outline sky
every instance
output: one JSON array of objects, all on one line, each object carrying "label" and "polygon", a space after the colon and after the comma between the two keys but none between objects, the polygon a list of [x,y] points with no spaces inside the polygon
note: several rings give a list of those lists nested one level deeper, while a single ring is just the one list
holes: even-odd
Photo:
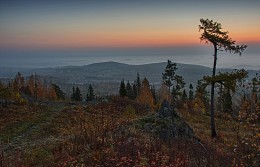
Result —
[{"label": "sky", "polygon": [[176,62],[201,65],[205,66],[212,67],[212,59],[213,47],[199,40],[201,33],[198,28],[200,18],[211,19],[222,24],[223,31],[229,31],[229,36],[239,44],[246,44],[248,47],[241,57],[236,55],[221,56],[229,54],[224,52],[219,52],[218,63],[217,67],[249,67],[253,69],[260,69],[260,0],[198,0],[194,1],[188,0],[72,0],[0,0],[0,67],[6,66],[11,67],[54,67],[66,65],[82,65],[105,61],[115,61],[130,64],[144,64],[149,63],[164,62],[169,59]]},{"label": "sky", "polygon": [[211,0],[198,0],[194,1],[186,0],[179,1],[175,0],[105,0],[44,0],[46,1],[38,0],[29,1],[17,0],[0,0],[0,50],[35,50],[39,49],[48,50],[86,49],[87,48],[104,49],[117,48],[161,48],[165,47],[186,48],[204,45],[199,41],[200,34],[198,27],[200,18],[208,18],[221,23],[224,30],[228,31],[231,38],[237,41],[238,44],[247,44],[252,46],[249,52],[257,52],[260,45],[260,0]]}]

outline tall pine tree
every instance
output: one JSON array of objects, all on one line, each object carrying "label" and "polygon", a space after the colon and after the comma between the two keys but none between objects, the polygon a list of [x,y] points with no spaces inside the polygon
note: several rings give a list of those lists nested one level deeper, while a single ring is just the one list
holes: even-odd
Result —
[{"label": "tall pine tree", "polygon": [[140,77],[138,72],[137,75],[136,83],[137,91],[137,96],[140,92],[141,88],[141,82]]},{"label": "tall pine tree", "polygon": [[133,99],[135,99],[136,98],[138,93],[137,94],[137,89],[136,82],[134,82],[133,87]]},{"label": "tall pine tree", "polygon": [[61,100],[65,100],[65,93],[60,89],[59,85],[55,84],[52,84],[52,87],[56,93],[58,99]]},{"label": "tall pine tree", "polygon": [[130,99],[134,99],[134,95],[132,87],[130,83],[129,82],[128,80],[126,87],[126,96]]},{"label": "tall pine tree", "polygon": [[187,101],[187,94],[185,90],[185,88],[182,93],[182,100],[183,102]]},{"label": "tall pine tree", "polygon": [[[241,54],[245,50],[247,46],[245,45],[235,45],[236,41],[232,40],[228,35],[228,31],[222,31],[222,25],[219,23],[212,20],[206,19],[200,19],[199,31],[203,31],[202,32],[200,39],[201,41],[205,41],[206,43],[210,43],[213,45],[214,49],[214,54],[212,78],[214,78],[216,74],[217,54],[218,51],[223,51],[221,50],[232,52],[236,54]],[[217,136],[215,125],[215,116],[214,95],[215,84],[214,80],[211,84],[211,134],[212,138]]]},{"label": "tall pine tree", "polygon": [[119,94],[121,97],[125,97],[126,95],[126,87],[123,79],[120,84]]},{"label": "tall pine tree", "polygon": [[75,101],[75,87],[73,85],[72,91],[71,100],[74,101]]},{"label": "tall pine tree", "polygon": [[171,87],[174,83],[173,83],[175,79],[176,71],[177,70],[176,63],[172,63],[169,59],[165,68],[164,73],[162,73],[162,77],[164,84],[168,87],[169,99],[170,101]]},{"label": "tall pine tree", "polygon": [[88,88],[87,97],[88,98],[85,100],[90,101],[94,100],[95,97],[94,90],[91,84],[90,84]]},{"label": "tall pine tree", "polygon": [[77,86],[76,88],[75,95],[75,101],[82,101],[82,95],[80,90]]},{"label": "tall pine tree", "polygon": [[189,90],[189,100],[192,100],[194,97],[193,85],[191,84],[190,83]]}]

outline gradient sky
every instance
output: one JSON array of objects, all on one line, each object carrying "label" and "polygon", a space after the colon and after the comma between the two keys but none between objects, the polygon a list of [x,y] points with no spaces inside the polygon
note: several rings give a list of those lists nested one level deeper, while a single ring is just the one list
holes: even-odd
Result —
[{"label": "gradient sky", "polygon": [[0,48],[20,48],[25,49],[46,48],[50,49],[71,48],[80,48],[135,47],[139,47],[196,45],[200,45],[198,28],[199,18],[208,18],[221,23],[224,29],[230,32],[230,36],[239,43],[248,43],[256,45],[260,43],[260,0],[217,0],[219,1],[203,0],[192,1],[184,0],[180,1],[170,0],[117,0],[84,0],[73,0],[69,1],[63,0],[43,0],[25,1],[21,0],[17,1],[9,0],[4,1],[0,1]]}]

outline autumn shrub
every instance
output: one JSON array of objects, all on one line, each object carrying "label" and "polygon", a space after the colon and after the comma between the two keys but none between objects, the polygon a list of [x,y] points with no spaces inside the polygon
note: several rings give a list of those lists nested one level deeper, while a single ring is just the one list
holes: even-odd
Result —
[{"label": "autumn shrub", "polygon": [[124,118],[129,119],[135,119],[137,116],[135,110],[132,106],[128,105],[125,110],[122,114]]},{"label": "autumn shrub", "polygon": [[[55,105],[53,113],[44,106],[39,105],[23,106],[13,106],[4,109],[1,113],[5,118],[0,117],[0,127],[6,127],[6,124],[14,126],[17,131],[15,122],[24,121],[24,127],[30,123],[31,119],[36,120],[34,123],[41,123],[43,119],[50,124],[43,129],[42,134],[36,134],[44,139],[53,128],[51,134],[55,140],[47,140],[39,144],[34,141],[32,143],[37,145],[28,145],[13,152],[5,152],[4,156],[0,156],[0,163],[3,162],[5,166],[111,166],[120,166],[124,167],[131,166],[149,166],[153,167],[164,166],[180,167],[207,166],[238,166],[242,164],[245,166],[256,166],[259,155],[259,124],[257,119],[246,121],[242,121],[238,137],[240,142],[234,143],[237,131],[232,128],[239,123],[224,115],[220,115],[216,117],[217,121],[217,128],[220,133],[219,138],[213,140],[210,136],[210,131],[208,127],[211,118],[207,115],[196,112],[190,112],[183,109],[178,110],[187,123],[193,128],[196,136],[194,139],[185,139],[175,138],[170,140],[170,142],[166,142],[146,131],[142,128],[155,114],[144,114],[145,107],[142,105],[132,100],[119,98],[114,98],[105,103],[81,105],[81,104],[70,105],[60,108]],[[257,118],[248,110],[247,114],[242,118]],[[236,144],[236,152],[230,149],[229,144]],[[55,114],[53,119],[45,119],[49,113]],[[138,120],[142,126],[138,127],[137,122]],[[145,115],[147,119],[143,119]]]},{"label": "autumn shrub", "polygon": [[117,96],[113,96],[112,98],[111,96],[110,102],[105,106],[112,106],[115,111],[124,112],[127,107],[127,106],[131,106],[135,109],[135,113],[138,115],[146,115],[147,113],[146,108],[147,110],[147,105],[142,104],[134,100],[133,100],[126,98],[121,98]]},{"label": "autumn shrub", "polygon": [[25,166],[44,166],[45,164],[49,164],[51,167],[52,162],[54,161],[51,149],[45,146],[42,146],[40,145],[36,147],[29,147],[24,150],[23,153],[20,158],[23,159],[22,165],[23,164]]},{"label": "autumn shrub", "polygon": [[68,124],[66,130],[71,131],[74,137],[58,146],[55,150],[55,162],[60,165],[75,166],[81,165],[92,166],[149,166],[174,166],[178,167],[183,166],[222,166],[225,164],[230,164],[230,158],[224,154],[224,153],[206,145],[203,145],[194,140],[173,139],[169,144],[165,143],[161,140],[139,130],[133,130],[135,125],[130,122],[125,122],[119,118],[113,118],[113,119],[104,113],[100,115],[90,115],[87,113],[82,113],[74,113],[70,116],[72,119]]},{"label": "autumn shrub", "polygon": [[[241,105],[241,109],[239,113],[238,120],[239,122],[237,130],[237,142],[234,146],[234,153],[238,156],[233,160],[234,165],[242,165],[242,164],[246,166],[258,166],[260,163],[260,130],[259,126],[260,110],[260,102],[256,103],[254,101],[246,100],[247,99],[243,100]],[[242,127],[243,128],[247,129],[247,131],[243,133],[239,131]]]},{"label": "autumn shrub", "polygon": [[195,98],[192,103],[193,109],[192,108],[193,112],[204,114],[205,114],[207,110],[206,111],[206,107],[202,100],[199,98]]}]

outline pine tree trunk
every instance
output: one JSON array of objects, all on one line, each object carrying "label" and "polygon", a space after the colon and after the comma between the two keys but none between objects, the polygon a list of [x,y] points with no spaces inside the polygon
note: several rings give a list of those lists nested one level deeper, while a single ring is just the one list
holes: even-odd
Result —
[{"label": "pine tree trunk", "polygon": [[[211,135],[212,137],[216,137],[217,136],[215,126],[214,111],[215,113],[214,109],[215,111],[214,104],[214,92],[215,82],[212,82],[211,85]],[[217,54],[217,47],[215,43],[214,46],[214,58],[213,71],[212,78],[215,77],[216,71]]]},{"label": "pine tree trunk", "polygon": [[224,109],[223,104],[223,85],[221,82],[220,87],[220,101],[219,99],[220,105],[220,110],[223,114]]},{"label": "pine tree trunk", "polygon": [[168,99],[171,104],[171,96],[170,85],[168,88],[169,93],[168,94]]}]

